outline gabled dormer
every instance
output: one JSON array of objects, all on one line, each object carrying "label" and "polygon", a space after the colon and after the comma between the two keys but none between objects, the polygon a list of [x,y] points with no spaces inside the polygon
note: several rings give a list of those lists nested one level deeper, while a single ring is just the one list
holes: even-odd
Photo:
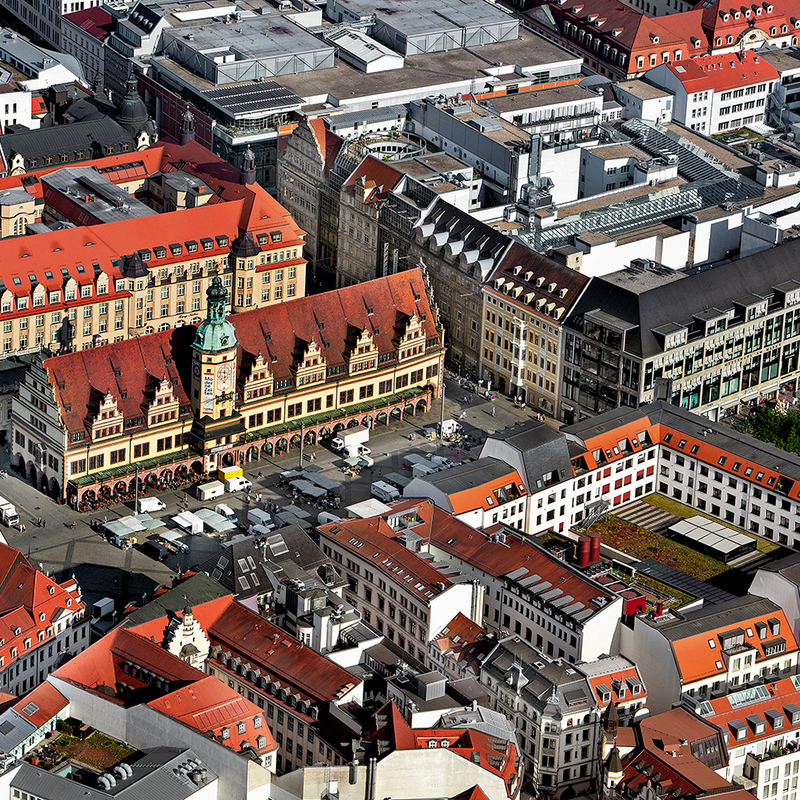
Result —
[{"label": "gabled dormer", "polygon": [[155,383],[152,398],[147,406],[148,426],[179,418],[179,401],[174,392],[172,380],[166,375]]},{"label": "gabled dormer", "polygon": [[91,427],[91,437],[94,439],[120,433],[123,427],[123,415],[118,405],[117,399],[109,388],[102,397],[90,423]]},{"label": "gabled dormer", "polygon": [[248,400],[272,395],[273,389],[273,376],[268,365],[268,360],[264,358],[260,350],[253,362],[251,370],[244,380],[244,390],[241,396]]},{"label": "gabled dormer", "polygon": [[326,372],[326,361],[316,340],[312,338],[308,343],[298,339],[298,346],[295,350],[295,359],[296,386],[303,386],[324,381]]},{"label": "gabled dormer", "polygon": [[425,338],[421,319],[415,311],[411,316],[407,316],[398,325],[398,334],[396,347],[398,355],[398,361],[402,361],[416,356],[424,352],[425,348]]},{"label": "gabled dormer", "polygon": [[360,372],[375,369],[378,361],[378,351],[373,338],[372,332],[366,327],[359,333],[349,353],[348,362],[348,367],[350,375]]}]

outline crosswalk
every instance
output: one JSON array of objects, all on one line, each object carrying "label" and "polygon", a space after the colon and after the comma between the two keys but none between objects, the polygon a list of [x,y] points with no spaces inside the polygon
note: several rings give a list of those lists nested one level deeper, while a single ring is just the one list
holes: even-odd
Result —
[{"label": "crosswalk", "polygon": [[681,518],[680,517],[648,503],[638,500],[613,510],[614,515],[646,530],[660,534]]}]

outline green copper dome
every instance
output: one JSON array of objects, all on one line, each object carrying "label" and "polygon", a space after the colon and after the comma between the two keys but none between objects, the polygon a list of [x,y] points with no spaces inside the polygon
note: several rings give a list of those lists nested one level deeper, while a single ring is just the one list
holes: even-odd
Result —
[{"label": "green copper dome", "polygon": [[211,284],[207,290],[207,317],[198,327],[193,345],[195,349],[207,353],[216,353],[230,350],[237,345],[237,341],[234,327],[226,318],[226,312],[228,293],[218,276],[213,278]]}]

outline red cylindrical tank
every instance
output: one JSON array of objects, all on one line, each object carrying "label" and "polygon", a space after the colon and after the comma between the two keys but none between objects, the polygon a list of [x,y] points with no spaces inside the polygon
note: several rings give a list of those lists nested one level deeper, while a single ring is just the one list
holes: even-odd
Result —
[{"label": "red cylindrical tank", "polygon": [[578,566],[584,568],[588,566],[590,562],[590,540],[588,536],[580,536],[578,542]]},{"label": "red cylindrical tank", "polygon": [[657,602],[656,606],[655,617],[659,617],[662,616],[663,612],[663,602]]},{"label": "red cylindrical tank", "polygon": [[601,536],[600,532],[589,532],[590,544],[590,563],[597,563],[600,558],[600,552]]}]

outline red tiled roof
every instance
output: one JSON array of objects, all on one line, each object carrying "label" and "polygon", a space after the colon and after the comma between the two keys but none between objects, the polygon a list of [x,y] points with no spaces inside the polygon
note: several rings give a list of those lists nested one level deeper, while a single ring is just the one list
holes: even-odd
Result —
[{"label": "red tiled roof", "polygon": [[[222,740],[225,745],[239,752],[243,746],[249,745],[263,754],[277,749],[277,745],[268,727],[262,710],[215,677],[205,676],[147,704],[154,709],[193,728],[203,734],[210,733]],[[265,746],[257,748],[257,739],[261,736],[265,738]],[[246,730],[239,732],[239,724],[243,722]],[[227,729],[228,737],[223,737],[223,729]]]},{"label": "red tiled roof", "polygon": [[683,85],[688,94],[707,90],[712,90],[718,92],[759,83],[770,82],[779,79],[779,73],[769,62],[750,51],[743,52],[700,56],[670,63],[667,67]]},{"label": "red tiled roof", "polygon": [[[321,535],[337,541],[340,546],[373,563],[376,569],[403,584],[405,591],[415,594],[427,603],[432,598],[453,585],[451,580],[442,572],[432,565],[431,561],[408,549],[399,539],[401,534],[395,532],[384,518],[376,516],[368,518],[344,519],[318,527]],[[413,576],[411,581],[404,580],[408,576]]]},{"label": "red tiled roof", "polygon": [[485,629],[463,614],[459,612],[442,630],[434,639],[434,645],[438,646],[443,655],[450,655],[457,663],[464,663],[468,666],[477,674],[479,670],[481,657],[486,654],[495,645],[495,638],[487,635]]},{"label": "red tiled roof", "polygon": [[[800,730],[800,723],[793,723],[791,714],[784,711],[787,705],[792,704],[800,707],[800,691],[792,678],[784,678],[766,685],[767,699],[757,702],[752,702],[733,708],[729,697],[737,695],[735,690],[728,695],[709,701],[714,713],[703,717],[711,723],[717,725],[729,734],[728,749],[745,746],[761,739],[774,738],[777,730],[791,738],[790,732]],[[760,717],[765,723],[763,733],[757,734],[754,727],[746,719],[751,716]],[[782,726],[776,730],[769,717],[764,714],[768,711],[777,712]],[[740,740],[731,725],[735,720],[744,726],[745,734]]]},{"label": "red tiled roof", "polygon": [[336,157],[344,144],[344,140],[327,128],[322,118],[309,119],[309,126],[317,141],[318,148],[323,162],[323,172],[328,175]]},{"label": "red tiled roof", "polygon": [[[392,514],[415,504],[420,506],[419,512],[425,522],[414,530],[429,539],[432,547],[438,548],[493,576],[501,577],[521,568],[525,569],[527,575],[536,575],[573,598],[573,602],[583,603],[587,608],[598,609],[602,606],[593,604],[593,600],[602,599],[603,606],[616,597],[596,582],[582,575],[548,552],[538,548],[510,532],[506,536],[504,544],[490,542],[487,536],[425,501],[432,511],[427,511],[419,501],[407,501],[393,507]],[[528,585],[531,592],[536,590],[538,581]],[[517,580],[524,578],[526,574],[520,574]]]},{"label": "red tiled roof", "polygon": [[517,752],[515,745],[482,732],[468,728],[442,728],[412,729],[391,700],[378,711],[375,717],[374,726],[364,731],[364,739],[388,745],[388,751],[381,747],[382,755],[398,750],[427,749],[439,748],[446,749],[473,763],[477,763],[489,772],[502,778],[507,787],[511,790],[516,772]]},{"label": "red tiled roof", "polygon": [[[646,694],[643,690],[639,695],[632,695],[629,688],[625,682],[629,678],[640,680],[636,666],[621,670],[614,670],[602,675],[587,676],[587,680],[595,696],[595,701],[600,708],[604,708],[612,703],[623,704],[642,701],[646,700]],[[618,681],[627,686],[624,698],[620,698],[618,688],[614,688],[614,681]],[[609,700],[604,701],[602,693],[597,689],[601,685],[605,685],[611,690]]]},{"label": "red tiled roof", "polygon": [[69,701],[49,682],[44,681],[14,705],[13,709],[32,724],[37,729],[49,721],[60,711],[68,705]]},{"label": "red tiled roof", "polygon": [[[518,243],[514,243],[507,251],[486,283],[485,291],[523,308],[528,312],[548,320],[551,324],[563,322],[589,282],[589,277],[556,262]],[[502,278],[504,283],[497,289],[496,282]],[[522,288],[519,294],[513,293],[516,287]],[[507,293],[505,289],[507,285],[514,287]],[[558,309],[562,309],[560,316],[554,316]]]},{"label": "red tiled roof", "polygon": [[[357,685],[358,681],[353,675],[248,609],[234,601],[230,601],[226,610],[205,632],[212,644],[241,655],[243,659],[266,670],[299,690],[309,698],[318,701],[335,701],[341,698]],[[198,620],[202,620],[202,615],[197,613]]]},{"label": "red tiled roof", "polygon": [[352,194],[356,184],[362,182],[365,189],[365,199],[368,203],[384,199],[403,177],[403,173],[393,167],[388,163],[368,154],[345,181],[344,187]]},{"label": "red tiled roof", "polygon": [[83,29],[90,35],[102,42],[109,35],[113,32],[116,26],[114,17],[102,8],[98,7],[94,7],[64,15],[64,19]]},{"label": "red tiled roof", "polygon": [[[722,654],[720,636],[733,627],[729,625],[671,641],[676,660],[683,682],[688,683],[726,671],[725,659]],[[766,640],[761,641],[754,625],[759,622],[767,624],[768,618],[777,618],[780,623],[780,637],[785,638],[785,653],[797,651],[797,643],[783,610],[773,611],[738,622],[735,627],[743,631],[745,644],[754,648],[755,671],[759,662],[766,658],[774,657],[764,655],[764,646],[777,637],[769,635]],[[714,649],[709,644],[709,640],[714,642]],[[718,663],[723,664],[722,668],[718,667]]]},{"label": "red tiled roof", "polygon": [[[329,292],[297,299],[229,316],[239,342],[240,384],[250,368],[250,361],[260,352],[267,360],[274,379],[292,378],[298,345],[315,340],[319,343],[329,368],[346,364],[354,338],[366,329],[373,333],[373,340],[381,353],[393,350],[406,321],[414,314],[421,318],[424,338],[439,337],[420,269],[413,269],[386,277]],[[181,405],[189,405],[190,369],[189,350],[196,331],[194,326],[183,327],[50,358],[43,363],[50,376],[66,427],[71,431],[85,431],[87,418],[94,418],[100,397],[111,391],[125,419],[142,416],[142,408],[149,404],[155,382],[165,378],[174,382],[173,390]],[[47,237],[41,235],[21,239],[32,240]],[[323,349],[322,340],[331,346]]]},{"label": "red tiled roof", "polygon": [[57,677],[100,695],[119,704],[124,704],[124,697],[117,696],[122,685],[135,689],[142,689],[149,684],[141,677],[136,678],[129,672],[123,671],[123,664],[132,663],[166,681],[179,683],[196,681],[202,673],[157,644],[125,629],[117,628],[74,657],[53,673]]},{"label": "red tiled roof", "polygon": [[[667,787],[681,797],[697,795],[729,787],[729,783],[715,771],[692,755],[692,742],[719,734],[715,728],[685,709],[678,708],[641,720],[639,727],[641,746],[625,757],[623,785],[635,790],[648,780],[656,772],[662,773],[659,782],[666,794]],[[725,759],[720,759],[721,766]]]}]

